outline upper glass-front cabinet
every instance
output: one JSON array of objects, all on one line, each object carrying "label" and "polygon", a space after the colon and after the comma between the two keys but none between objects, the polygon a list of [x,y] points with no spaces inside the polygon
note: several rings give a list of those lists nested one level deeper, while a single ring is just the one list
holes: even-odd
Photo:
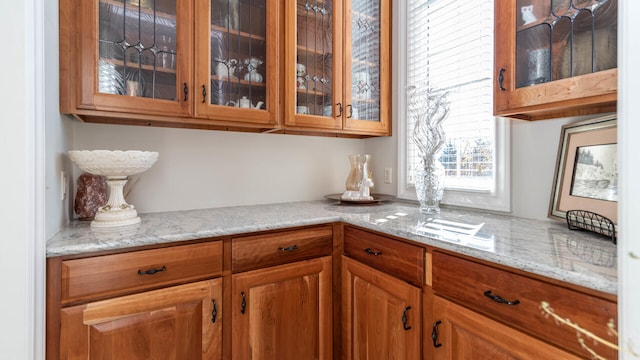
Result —
[{"label": "upper glass-front cabinet", "polygon": [[390,53],[391,49],[389,45],[390,31],[390,1],[353,0],[345,3],[345,45],[346,68],[344,92],[347,105],[345,109],[345,129],[379,133],[388,133],[390,127],[389,112],[391,99],[389,87]]},{"label": "upper glass-front cabinet", "polygon": [[344,106],[340,86],[342,82],[341,33],[342,28],[340,3],[332,0],[313,1],[296,0],[286,4],[285,44],[288,63],[285,67],[286,94],[285,99],[285,125],[329,129],[340,129],[342,125],[341,110]]},{"label": "upper glass-front cabinet", "polygon": [[[617,0],[495,0],[496,23],[495,40],[496,57],[495,61],[496,81],[494,103],[496,115],[505,115],[527,119],[532,119],[615,111],[617,69]],[[513,49],[509,44],[515,44]]]},{"label": "upper glass-front cabinet", "polygon": [[279,6],[276,1],[266,0],[212,0],[196,2],[197,25],[196,38],[196,82],[199,86],[196,104],[196,115],[218,119],[231,119],[262,124],[272,124],[276,122],[277,94],[277,76],[278,63],[277,48],[278,44],[277,17]]},{"label": "upper glass-front cabinet", "polygon": [[366,133],[387,134],[389,127],[388,111],[389,107],[388,86],[389,44],[389,1],[296,0],[295,4],[287,5],[286,17],[288,21],[285,33],[285,44],[295,44],[294,51],[288,51],[285,79],[287,84],[285,124],[291,126],[356,130]]},{"label": "upper glass-front cabinet", "polygon": [[[78,22],[75,28],[61,28],[61,35],[67,30],[70,38],[76,37],[80,45],[80,52],[69,47],[70,63],[81,69],[79,73],[69,73],[69,81],[76,77],[76,83],[80,85],[78,108],[98,110],[123,111],[138,113],[188,115],[192,113],[188,100],[191,66],[187,63],[190,58],[192,31],[188,26],[181,26],[191,14],[192,8],[190,4],[179,4],[174,0],[98,0],[80,2],[74,21]],[[65,49],[66,43],[61,40],[61,54]],[[61,24],[67,13],[63,10]]]}]

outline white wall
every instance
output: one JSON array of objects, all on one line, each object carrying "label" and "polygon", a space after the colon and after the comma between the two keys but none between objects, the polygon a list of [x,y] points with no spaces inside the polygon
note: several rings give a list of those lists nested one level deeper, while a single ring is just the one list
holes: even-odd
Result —
[{"label": "white wall", "polygon": [[[140,175],[127,200],[141,212],[152,212],[189,209],[322,199],[324,195],[343,191],[350,168],[348,154],[363,152],[363,140],[271,134],[262,134],[95,124],[88,124],[73,120],[72,149],[94,149],[151,150],[160,152],[159,161],[148,171]],[[73,179],[77,179],[81,172],[74,164]]]},{"label": "white wall", "polygon": [[[640,12],[640,3],[636,0],[621,0],[619,10],[619,45],[618,55],[619,72],[618,131],[620,176],[619,229],[620,238],[618,251],[619,297],[618,316],[620,331],[620,342],[623,349],[620,353],[620,359],[640,359],[640,287],[638,276],[640,270],[640,234],[640,228],[636,222],[640,217],[640,188],[637,183],[640,178],[640,166],[637,158],[640,153],[640,122],[638,118],[640,111],[640,71],[638,67],[640,56],[640,24],[635,15]],[[636,259],[630,255],[635,253]]]},{"label": "white wall", "polygon": [[3,189],[2,204],[0,208],[0,223],[2,227],[2,240],[0,244],[0,272],[2,276],[2,295],[0,302],[3,312],[0,328],[0,356],[4,359],[31,359],[43,353],[37,347],[43,343],[42,333],[43,317],[42,277],[44,245],[38,224],[40,218],[37,204],[41,204],[36,187],[38,176],[42,174],[35,159],[42,131],[36,127],[39,102],[42,98],[37,87],[36,56],[43,56],[36,52],[36,27],[38,23],[39,5],[38,1],[2,1],[0,5],[0,33],[5,34],[8,40],[0,69],[3,85],[0,89],[0,104],[2,108],[2,120],[0,124],[0,158],[2,165],[2,175],[0,179],[0,189]]},{"label": "white wall", "polygon": [[59,112],[59,78],[58,23],[58,1],[44,1],[45,53],[47,59],[44,63],[45,69],[45,130],[46,134],[45,171],[45,209],[46,217],[45,232],[46,238],[50,238],[63,226],[68,223],[71,217],[70,199],[71,195],[67,195],[66,199],[61,199],[63,183],[60,175],[63,170],[67,181],[66,193],[71,194],[70,180],[71,166],[66,155],[72,140],[72,122]]}]

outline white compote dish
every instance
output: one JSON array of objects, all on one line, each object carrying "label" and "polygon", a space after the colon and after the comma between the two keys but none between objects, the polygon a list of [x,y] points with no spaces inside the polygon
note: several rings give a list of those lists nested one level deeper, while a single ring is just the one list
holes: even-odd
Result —
[{"label": "white compote dish", "polygon": [[128,177],[145,172],[158,160],[159,152],[128,150],[130,151],[114,150],[70,150],[69,155],[70,159],[82,170],[95,175],[104,176],[109,189],[109,198],[107,204],[99,208],[90,227],[105,228],[137,224],[141,221],[133,205],[127,204],[124,198],[124,188]]}]

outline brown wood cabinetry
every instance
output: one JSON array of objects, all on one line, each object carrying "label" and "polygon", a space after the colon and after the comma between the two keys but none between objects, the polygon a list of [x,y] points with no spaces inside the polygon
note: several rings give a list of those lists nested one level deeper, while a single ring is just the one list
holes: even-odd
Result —
[{"label": "brown wood cabinetry", "polygon": [[222,350],[221,304],[222,294],[221,279],[215,279],[99,301],[61,309],[60,346],[60,359],[196,359],[222,359]]},{"label": "brown wood cabinetry", "polygon": [[425,283],[425,249],[422,247],[406,243],[377,234],[351,227],[346,227],[344,233],[344,253],[348,256],[368,265],[420,287]]},{"label": "brown wood cabinetry", "polygon": [[[165,0],[159,1],[156,10],[143,6],[139,7],[128,1],[102,0],[81,1],[77,0],[61,0],[59,4],[60,24],[60,112],[74,114],[88,121],[126,122],[125,118],[135,119],[142,123],[153,120],[180,123],[193,115],[193,25],[193,3],[189,1],[179,2]],[[165,55],[172,60],[172,64],[162,64]]]},{"label": "brown wood cabinetry", "polygon": [[237,359],[332,359],[332,284],[331,257],[324,257],[307,260],[232,275],[231,307],[232,311],[232,358]]},{"label": "brown wood cabinetry", "polygon": [[434,330],[437,336],[435,342],[438,347],[432,350],[432,359],[439,360],[474,359],[480,360],[485,359],[497,360],[518,359],[527,360],[550,359],[580,359],[580,358],[494,320],[435,295],[433,299],[433,308],[438,320]]},{"label": "brown wood cabinetry", "polygon": [[[446,333],[455,337],[449,341],[463,341],[463,338],[455,338],[461,329],[456,330],[456,326],[469,327],[465,331],[472,329],[471,322],[483,318],[492,318],[534,338],[538,338],[581,357],[592,357],[581,345],[574,329],[558,323],[550,316],[546,315],[541,306],[543,302],[548,303],[557,314],[599,337],[615,343],[615,339],[608,332],[607,324],[611,322],[616,323],[617,315],[615,301],[542,281],[459,257],[433,251],[433,292],[437,295],[459,304],[474,311],[477,315],[471,316],[467,312],[462,316],[470,322],[466,325],[457,324],[455,319],[460,310],[456,307],[446,304],[444,309],[436,305],[444,302],[434,302],[433,311],[434,321],[445,321],[440,317],[449,317]],[[597,346],[595,351],[605,358],[616,358],[618,354],[615,350],[605,346]],[[519,352],[537,353],[537,348],[518,341]],[[489,346],[504,347],[507,343],[497,343]],[[512,343],[509,350],[515,351],[516,343]],[[585,339],[590,347],[593,341]],[[485,331],[477,327],[476,332]],[[434,354],[438,353],[441,349],[435,349]],[[449,346],[456,347],[455,343]],[[487,339],[486,334],[482,339]]]},{"label": "brown wood cabinetry", "polygon": [[222,247],[219,241],[75,259],[48,258],[47,323],[47,359],[148,359],[157,358],[178,360],[187,358],[222,359]]},{"label": "brown wood cabinetry", "polygon": [[231,303],[231,355],[235,359],[331,359],[333,355],[333,287],[333,264],[331,256],[333,247],[333,225],[322,225],[298,229],[235,237],[231,241],[231,286],[228,298]]},{"label": "brown wood cabinetry", "polygon": [[494,115],[533,120],[610,112],[616,112],[617,86],[617,0],[570,2],[503,0],[495,0]]},{"label": "brown wood cabinetry", "polygon": [[345,256],[342,260],[342,335],[343,359],[419,359],[421,355],[421,338],[422,310],[421,289]]},{"label": "brown wood cabinetry", "polygon": [[288,263],[317,257],[331,255],[333,243],[333,232],[331,224],[322,226],[312,227],[298,230],[284,231],[274,233],[253,235],[232,238],[232,269],[234,273]]},{"label": "brown wood cabinetry", "polygon": [[422,353],[422,288],[424,277],[425,249],[377,234],[352,227],[344,227],[344,255],[342,259],[342,343],[344,359],[419,359]]},{"label": "brown wood cabinetry", "polygon": [[285,109],[285,128],[315,130],[332,129],[346,133],[378,136],[391,134],[391,78],[390,74],[391,2],[384,0],[361,2],[346,0],[325,0],[311,5],[307,0],[288,1],[285,10]]},{"label": "brown wood cabinetry", "polygon": [[543,310],[544,301],[557,316],[604,340],[615,343],[614,335],[608,333],[608,324],[617,322],[616,297],[477,259],[350,225],[326,224],[209,239],[168,247],[50,258],[47,263],[47,359],[157,358],[168,359],[330,359],[334,358],[353,359],[559,359],[592,358],[581,342],[603,358],[615,359],[618,352],[604,345],[598,345],[587,336],[577,337],[575,329],[565,325]]},{"label": "brown wood cabinetry", "polygon": [[[60,110],[86,121],[92,122],[265,132],[316,133],[350,136],[378,136],[390,134],[390,1],[378,1],[355,6],[349,1],[323,1],[313,6],[301,1],[284,2],[273,0],[247,1],[216,0],[198,1],[60,0]],[[296,67],[303,63],[307,65],[302,80],[308,85],[296,87]]]},{"label": "brown wood cabinetry", "polygon": [[156,249],[78,259],[64,260],[61,265],[62,271],[61,298],[62,304],[68,304],[89,299],[94,299],[138,291],[219,276],[222,272],[222,242],[213,242],[192,245],[176,246],[169,249]]}]

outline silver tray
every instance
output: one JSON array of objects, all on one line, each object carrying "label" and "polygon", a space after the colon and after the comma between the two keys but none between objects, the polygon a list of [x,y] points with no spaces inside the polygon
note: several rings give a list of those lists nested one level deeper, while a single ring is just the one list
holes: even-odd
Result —
[{"label": "silver tray", "polygon": [[394,199],[395,197],[391,195],[379,194],[371,194],[374,200],[347,200],[341,198],[342,192],[337,194],[331,194],[325,195],[325,198],[332,200],[336,200],[339,201],[339,204],[350,205],[374,205],[386,201]]}]

